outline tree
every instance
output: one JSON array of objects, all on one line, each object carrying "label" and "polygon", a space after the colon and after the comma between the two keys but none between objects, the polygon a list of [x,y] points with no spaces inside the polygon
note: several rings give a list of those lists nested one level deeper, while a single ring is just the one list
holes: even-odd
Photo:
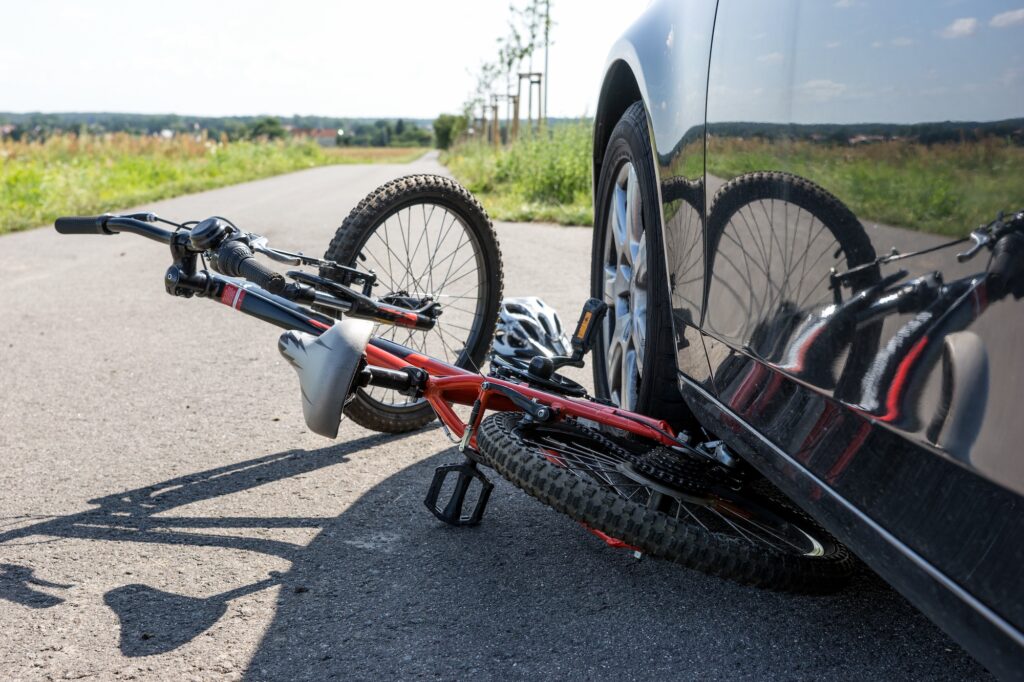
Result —
[{"label": "tree", "polygon": [[397,136],[401,136],[406,130],[406,125],[403,119],[398,119],[397,123],[396,123],[394,131]]},{"label": "tree", "polygon": [[278,118],[274,117],[265,117],[255,121],[249,125],[247,137],[254,139],[257,138],[276,139],[283,138],[286,132]]},{"label": "tree", "polygon": [[533,58],[534,52],[548,44],[552,23],[550,19],[550,0],[522,0],[522,7],[515,2],[509,6],[510,17],[508,21],[509,35],[498,40],[499,49],[496,63],[486,62],[479,69],[475,89],[464,104],[464,109],[471,112],[468,117],[471,122],[476,116],[476,111],[489,105],[495,90],[496,81],[504,80],[505,92],[498,95],[510,94],[514,89],[518,91],[519,74],[522,70],[523,63],[527,62],[527,72],[534,72]]},{"label": "tree", "polygon": [[435,146],[440,149],[448,149],[452,143],[456,141],[458,134],[462,132],[465,128],[465,117],[451,114],[441,114],[433,123]]}]

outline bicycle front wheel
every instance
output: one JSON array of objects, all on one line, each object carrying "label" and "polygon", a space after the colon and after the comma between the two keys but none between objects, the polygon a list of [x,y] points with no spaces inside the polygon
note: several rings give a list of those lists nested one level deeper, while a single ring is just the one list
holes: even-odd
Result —
[{"label": "bicycle front wheel", "polygon": [[[490,220],[481,205],[465,188],[449,178],[432,175],[415,175],[396,179],[374,190],[356,206],[337,231],[324,256],[340,264],[375,272],[378,283],[373,295],[379,299],[391,294],[415,298],[430,297],[441,305],[441,314],[432,330],[424,331],[379,324],[373,334],[462,368],[478,371],[491,345],[502,293],[503,277],[499,246]],[[399,433],[416,430],[435,418],[426,400],[404,396],[389,388],[358,389],[344,413],[359,425],[380,432]]]}]

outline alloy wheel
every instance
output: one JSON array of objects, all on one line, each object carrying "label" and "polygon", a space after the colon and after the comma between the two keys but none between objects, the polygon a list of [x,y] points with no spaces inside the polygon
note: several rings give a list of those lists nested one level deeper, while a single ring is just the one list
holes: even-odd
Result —
[{"label": "alloy wheel", "polygon": [[610,306],[604,329],[606,375],[611,399],[622,407],[632,410],[637,406],[646,344],[648,293],[647,242],[642,213],[642,205],[639,181],[633,164],[627,162],[619,169],[607,209],[606,232],[604,254],[604,301]]}]

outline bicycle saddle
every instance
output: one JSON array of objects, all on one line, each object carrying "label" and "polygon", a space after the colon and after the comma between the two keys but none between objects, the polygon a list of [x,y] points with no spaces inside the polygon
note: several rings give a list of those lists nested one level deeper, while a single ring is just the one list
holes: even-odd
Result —
[{"label": "bicycle saddle", "polygon": [[342,416],[342,410],[353,389],[353,383],[373,328],[373,322],[350,318],[338,322],[319,336],[293,330],[286,331],[279,338],[278,349],[299,375],[304,420],[312,432],[331,438],[336,438]]}]

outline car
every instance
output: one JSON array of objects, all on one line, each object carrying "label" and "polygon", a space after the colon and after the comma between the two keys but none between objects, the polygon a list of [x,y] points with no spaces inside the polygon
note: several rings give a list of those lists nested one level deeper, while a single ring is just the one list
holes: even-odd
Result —
[{"label": "car", "polygon": [[835,2],[656,0],[609,52],[595,115],[593,165],[595,216],[590,293],[610,306],[593,364],[598,395],[692,432],[705,431],[753,466],[996,674],[1012,679],[1024,676],[1024,419],[1021,402],[1024,379],[1024,288],[1020,284],[1024,249],[990,249],[1024,208],[1024,11],[996,2],[952,3],[839,0]]}]

